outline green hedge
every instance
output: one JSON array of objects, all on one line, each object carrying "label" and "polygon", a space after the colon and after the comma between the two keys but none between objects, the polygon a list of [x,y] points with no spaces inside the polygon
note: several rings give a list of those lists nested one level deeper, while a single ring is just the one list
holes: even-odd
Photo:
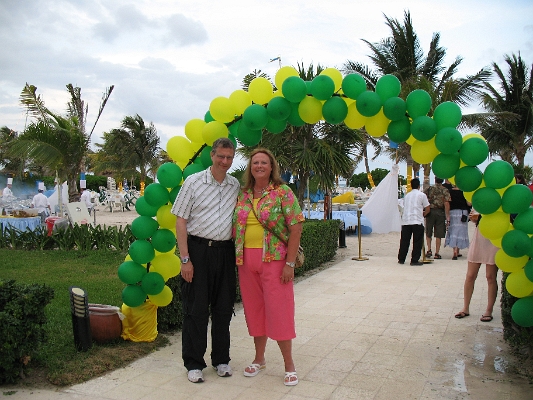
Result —
[{"label": "green hedge", "polygon": [[30,362],[39,349],[45,338],[45,306],[50,303],[54,296],[54,292],[52,288],[39,284],[26,285],[17,283],[13,280],[4,281],[0,279],[0,361],[0,384],[17,382],[18,378],[24,375],[24,369]]},{"label": "green hedge", "polygon": [[[296,269],[295,275],[298,276],[302,275],[307,271],[320,267],[324,263],[333,259],[336,253],[338,246],[339,224],[339,220],[330,220],[326,221],[316,220],[306,220],[303,225],[303,231],[301,239],[301,244],[304,249],[305,259],[304,265],[300,268]],[[181,329],[183,319],[181,309],[181,291],[179,285],[179,277],[175,277],[168,280],[167,283],[174,295],[172,302],[167,306],[158,309],[158,331],[163,332],[172,332]],[[241,301],[239,287],[237,284],[236,299],[237,303]]]}]

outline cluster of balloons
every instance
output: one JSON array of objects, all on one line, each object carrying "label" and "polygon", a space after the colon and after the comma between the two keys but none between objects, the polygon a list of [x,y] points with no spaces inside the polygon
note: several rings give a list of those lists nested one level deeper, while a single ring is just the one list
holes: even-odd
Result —
[{"label": "cluster of balloons", "polygon": [[[167,153],[175,163],[165,163],[157,172],[158,182],[148,186],[143,197],[137,199],[136,210],[140,216],[132,223],[132,231],[137,240],[130,246],[129,257],[119,268],[119,276],[127,285],[123,293],[123,302],[132,307],[142,304],[147,297],[158,306],[167,305],[172,299],[172,291],[163,283],[170,277],[177,275],[180,267],[179,258],[175,256],[175,217],[169,212],[184,178],[211,166],[210,147],[216,139],[224,137],[247,146],[255,146],[260,142],[264,131],[276,134],[283,132],[288,125],[299,126],[325,121],[331,124],[343,123],[351,129],[365,129],[372,137],[380,137],[387,133],[392,142],[410,144],[412,159],[421,164],[431,163],[435,175],[455,183],[483,216],[479,225],[480,232],[500,248],[496,256],[497,265],[503,270],[510,273],[506,285],[508,292],[519,299],[512,308],[512,318],[520,326],[533,326],[533,261],[528,259],[533,256],[533,208],[529,208],[532,194],[526,186],[515,184],[512,166],[504,161],[493,161],[483,172],[477,167],[487,159],[489,150],[484,138],[477,134],[462,135],[457,129],[462,117],[459,106],[452,102],[444,102],[435,107],[431,117],[432,97],[424,90],[413,90],[404,100],[400,98],[401,84],[394,75],[384,75],[378,80],[374,91],[369,90],[363,77],[355,73],[344,76],[335,68],[327,68],[311,81],[303,81],[294,67],[286,66],[279,69],[275,77],[275,90],[269,79],[258,77],[252,80],[247,91],[236,90],[227,97],[220,96],[212,100],[204,118],[191,119],[185,126],[185,137],[175,136],[168,141]],[[514,224],[510,224],[510,214],[517,214]]]}]

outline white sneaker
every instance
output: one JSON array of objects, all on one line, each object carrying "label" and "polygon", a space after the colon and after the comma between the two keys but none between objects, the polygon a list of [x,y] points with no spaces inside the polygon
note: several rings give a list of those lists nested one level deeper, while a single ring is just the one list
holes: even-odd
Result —
[{"label": "white sneaker", "polygon": [[204,382],[203,376],[203,372],[202,371],[198,369],[193,369],[195,370],[189,370],[188,373],[188,380],[191,382],[195,383],[199,383]]},{"label": "white sneaker", "polygon": [[231,367],[227,364],[219,364],[217,367],[213,366],[213,368],[217,371],[217,375],[221,377],[228,377],[232,376],[232,371]]}]

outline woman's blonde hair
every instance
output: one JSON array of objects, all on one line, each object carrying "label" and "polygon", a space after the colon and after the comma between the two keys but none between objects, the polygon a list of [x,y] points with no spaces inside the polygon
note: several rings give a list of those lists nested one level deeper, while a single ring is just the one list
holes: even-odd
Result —
[{"label": "woman's blonde hair", "polygon": [[252,189],[255,184],[255,179],[251,172],[251,167],[252,159],[256,154],[261,153],[265,154],[269,157],[272,169],[271,171],[269,181],[276,187],[285,183],[280,175],[280,171],[279,166],[274,156],[270,150],[263,148],[256,148],[251,152],[243,177],[244,189]]}]

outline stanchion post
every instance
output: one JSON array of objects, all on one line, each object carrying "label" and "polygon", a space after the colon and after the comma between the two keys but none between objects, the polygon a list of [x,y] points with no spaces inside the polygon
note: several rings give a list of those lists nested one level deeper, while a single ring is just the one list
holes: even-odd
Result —
[{"label": "stanchion post", "polygon": [[369,260],[368,259],[368,257],[362,257],[362,243],[361,222],[361,216],[362,212],[361,209],[361,205],[360,205],[357,211],[358,224],[357,228],[358,232],[358,242],[359,256],[357,257],[353,257],[352,260],[361,261]]}]

